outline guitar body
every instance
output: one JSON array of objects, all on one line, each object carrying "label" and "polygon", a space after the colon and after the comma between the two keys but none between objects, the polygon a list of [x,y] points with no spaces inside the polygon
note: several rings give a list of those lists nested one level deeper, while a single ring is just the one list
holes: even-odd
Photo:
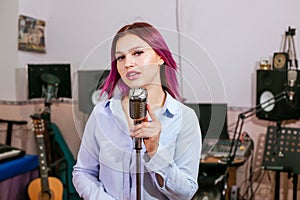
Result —
[{"label": "guitar body", "polygon": [[63,194],[63,186],[61,182],[58,178],[52,177],[48,177],[49,187],[50,192],[43,192],[42,190],[41,179],[39,178],[37,178],[30,182],[29,186],[28,187],[28,193],[30,200],[62,200]]}]

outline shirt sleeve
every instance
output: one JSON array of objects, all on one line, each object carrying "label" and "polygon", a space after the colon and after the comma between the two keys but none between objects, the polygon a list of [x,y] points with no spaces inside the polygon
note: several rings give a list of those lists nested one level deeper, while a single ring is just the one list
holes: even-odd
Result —
[{"label": "shirt sleeve", "polygon": [[99,174],[99,162],[98,158],[99,152],[99,147],[96,141],[95,136],[95,132],[96,122],[95,115],[96,114],[92,113],[86,125],[81,144],[78,154],[77,158],[77,162],[73,169],[73,183],[77,191],[81,197],[88,200],[99,199],[99,198],[107,200],[112,200],[115,199],[106,193],[102,183],[98,178]]},{"label": "shirt sleeve", "polygon": [[[184,107],[181,118],[181,124],[179,127],[179,131],[178,136],[175,143],[175,154],[174,156],[169,153],[168,148],[161,148],[160,145],[157,152],[151,159],[144,156],[145,160],[145,164],[146,168],[150,171],[151,176],[159,191],[165,195],[170,199],[178,200],[187,199],[192,199],[193,195],[194,195],[198,188],[197,178],[198,176],[201,148],[201,133],[199,123],[196,115],[194,111],[190,109]],[[156,174],[158,174],[163,178],[164,182],[162,188],[158,183],[156,178]]]}]

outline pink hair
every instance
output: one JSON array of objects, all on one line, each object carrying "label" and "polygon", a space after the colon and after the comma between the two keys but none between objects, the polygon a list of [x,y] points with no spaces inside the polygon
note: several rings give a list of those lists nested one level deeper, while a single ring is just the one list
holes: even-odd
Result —
[{"label": "pink hair", "polygon": [[138,22],[125,26],[119,30],[113,39],[111,50],[111,68],[110,72],[108,76],[101,87],[102,89],[102,93],[107,92],[108,94],[108,98],[112,98],[114,90],[117,84],[122,94],[128,94],[129,87],[122,81],[120,76],[117,70],[117,63],[115,55],[116,45],[119,38],[127,34],[133,34],[139,37],[150,45],[153,49],[164,61],[164,63],[161,67],[161,77],[162,85],[163,89],[167,91],[170,95],[177,99],[181,99],[179,92],[177,79],[176,72],[178,68],[176,63],[165,41],[160,33],[151,25],[147,23],[143,22]]}]

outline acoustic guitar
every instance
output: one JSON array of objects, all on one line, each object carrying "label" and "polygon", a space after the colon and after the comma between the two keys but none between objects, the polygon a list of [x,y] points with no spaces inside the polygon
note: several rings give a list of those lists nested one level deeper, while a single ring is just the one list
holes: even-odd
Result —
[{"label": "acoustic guitar", "polygon": [[28,187],[28,193],[30,200],[62,200],[63,196],[63,187],[62,183],[58,178],[54,177],[49,177],[48,175],[48,171],[46,155],[45,146],[44,142],[45,124],[42,118],[37,114],[30,116],[32,120],[33,124],[33,131],[35,135],[37,144],[37,149],[39,156],[39,164],[40,178],[37,178],[30,182],[29,186]]}]

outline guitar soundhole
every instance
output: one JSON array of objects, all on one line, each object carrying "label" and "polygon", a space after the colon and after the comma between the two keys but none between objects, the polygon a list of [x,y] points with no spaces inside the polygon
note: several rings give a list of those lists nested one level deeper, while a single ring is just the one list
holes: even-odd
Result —
[{"label": "guitar soundhole", "polygon": [[53,198],[52,194],[53,196],[52,192],[41,192],[40,195],[41,195],[39,199],[42,200],[49,200],[53,199],[52,196]]}]

